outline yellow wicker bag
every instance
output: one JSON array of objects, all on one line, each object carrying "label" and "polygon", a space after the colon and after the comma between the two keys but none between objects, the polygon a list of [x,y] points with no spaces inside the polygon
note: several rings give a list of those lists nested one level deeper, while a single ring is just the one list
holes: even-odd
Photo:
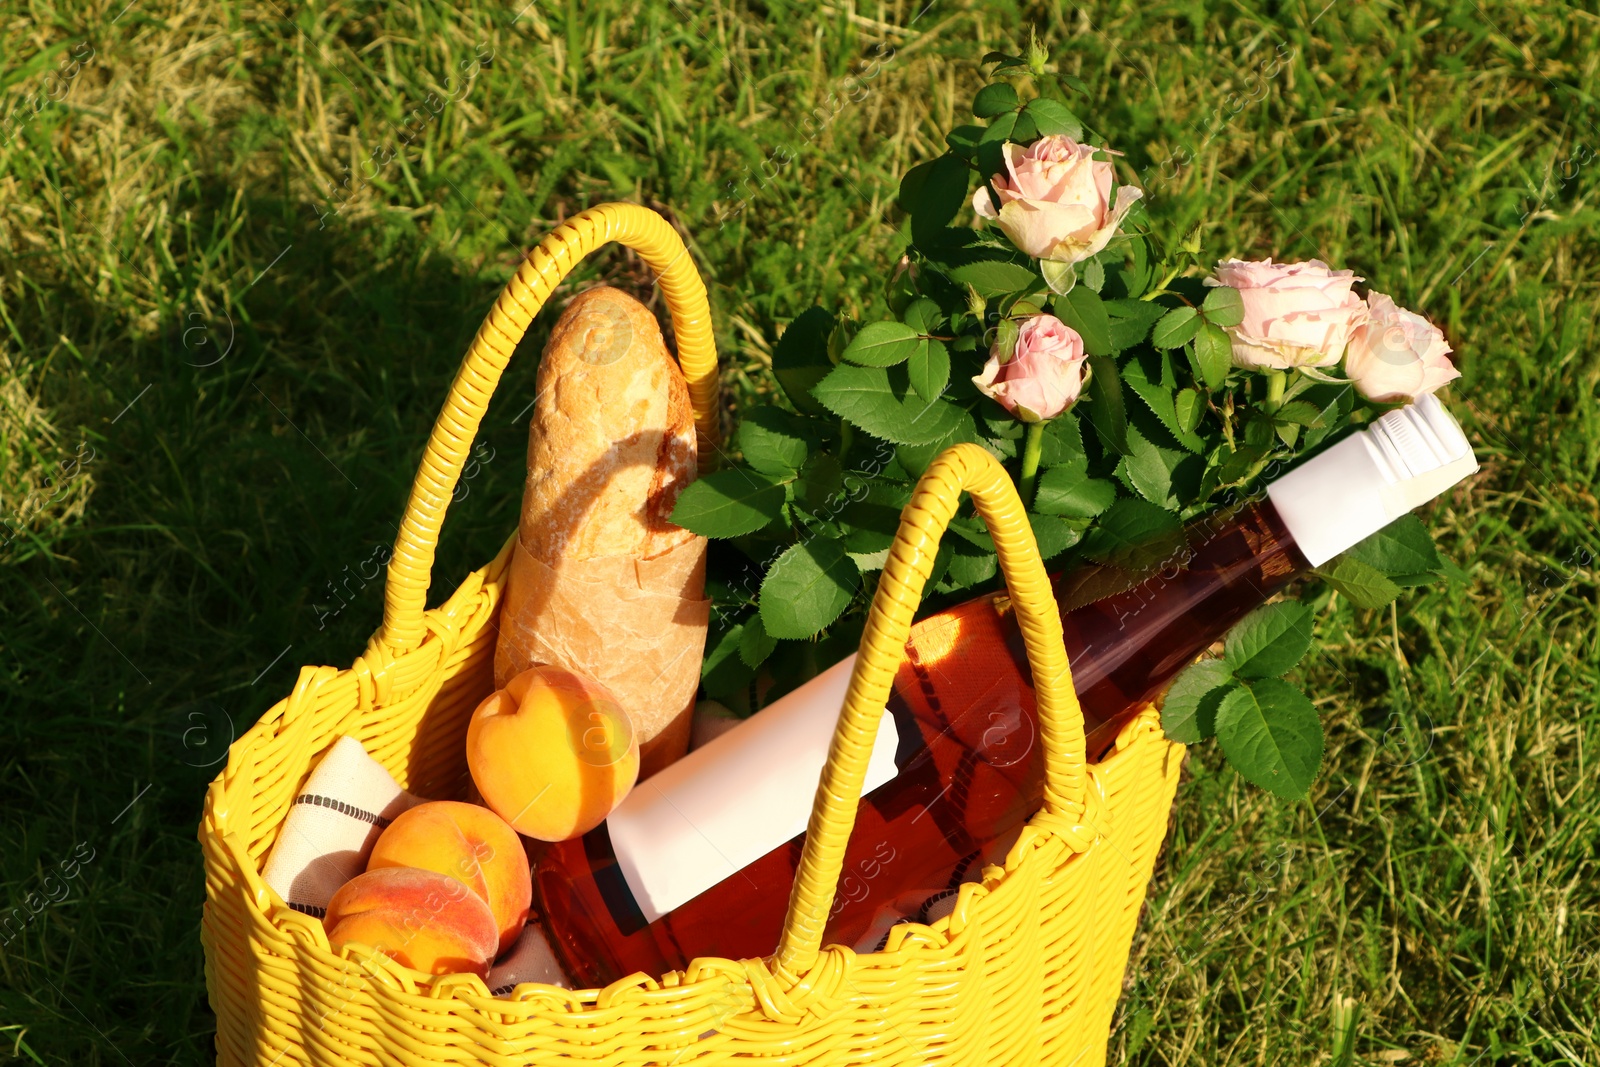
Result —
[{"label": "yellow wicker bag", "polygon": [[[768,960],[695,959],[684,972],[626,978],[600,990],[571,991],[529,984],[496,999],[475,974],[432,977],[353,948],[335,955],[318,920],[291,910],[260,878],[261,865],[314,762],[336,738],[350,733],[411,791],[437,798],[464,782],[464,732],[471,710],[490,690],[497,615],[511,544],[434,610],[423,610],[443,512],[499,375],[534,314],[578,259],[610,240],[632,247],[655,269],[670,309],[705,456],[714,453],[718,430],[716,364],[705,291],[679,238],[661,218],[638,206],[611,203],[575,216],[533,251],[486,317],[453,384],[421,463],[389,568],[383,627],[351,668],[303,667],[293,690],[232,746],[226,768],[208,789],[201,831],[207,892],[202,931],[219,1062],[226,1065],[533,1064],[700,1065],[759,1059],[783,1065],[1101,1064],[1145,887],[1165,833],[1183,748],[1166,740],[1149,708],[1123,729],[1106,759],[1086,766],[1082,719],[1070,679],[1059,618],[1025,513],[1003,469],[983,450],[967,444],[945,451],[920,480],[880,579],[814,809],[780,944]],[[1047,772],[1045,803],[1000,866],[960,892],[954,913],[934,924],[896,927],[884,952],[864,954],[820,943],[880,715],[939,542],[964,490],[971,493],[994,539],[1033,668]]]}]

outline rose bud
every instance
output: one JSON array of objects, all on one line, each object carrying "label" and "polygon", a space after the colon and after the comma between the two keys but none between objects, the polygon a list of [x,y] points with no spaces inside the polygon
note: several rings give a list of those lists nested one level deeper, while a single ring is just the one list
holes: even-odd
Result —
[{"label": "rose bud", "polygon": [[1367,299],[1369,320],[1352,332],[1345,359],[1345,372],[1362,395],[1379,402],[1413,401],[1420,396],[1432,393],[1461,375],[1449,358],[1450,348],[1439,328],[1421,316],[1397,306],[1389,296],[1371,291]]},{"label": "rose bud", "polygon": [[1025,321],[1018,331],[1013,351],[1001,352],[1002,343],[996,343],[981,374],[972,379],[980,392],[996,401],[1023,422],[1034,423],[1049,420],[1059,415],[1078,399],[1084,383],[1085,348],[1081,336],[1055,316],[1040,313]]},{"label": "rose bud", "polygon": [[988,186],[978,188],[972,204],[979,217],[996,220],[1001,230],[1020,250],[1035,258],[1072,264],[1085,260],[1103,250],[1142,191],[1134,186],[1121,185],[1112,204],[1113,165],[1093,158],[1096,149],[1060,135],[1050,135],[1027,146],[1006,143],[1001,147],[1007,170],[990,178],[996,200],[991,198]]},{"label": "rose bud", "polygon": [[1351,290],[1354,282],[1361,280],[1348,270],[1334,271],[1318,260],[1292,264],[1275,264],[1269,259],[1258,262],[1227,260],[1218,263],[1215,278],[1205,280],[1208,286],[1227,285],[1239,290],[1243,305],[1243,319],[1238,325],[1225,328],[1232,342],[1232,359],[1236,366],[1261,369],[1332,366],[1341,359],[1352,331],[1366,321],[1367,305]]}]

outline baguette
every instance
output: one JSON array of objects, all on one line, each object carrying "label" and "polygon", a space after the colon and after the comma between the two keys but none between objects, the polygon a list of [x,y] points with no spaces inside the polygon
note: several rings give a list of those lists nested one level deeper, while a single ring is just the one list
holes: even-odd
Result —
[{"label": "baguette", "polygon": [[695,431],[687,387],[650,311],[616,288],[600,287],[579,295],[562,314],[542,357],[529,439],[528,473],[494,660],[497,688],[531,665],[546,663],[578,671],[606,685],[630,714],[640,742],[642,779],[685,753],[710,611],[703,593],[706,540],[669,522],[678,495],[696,474]]}]

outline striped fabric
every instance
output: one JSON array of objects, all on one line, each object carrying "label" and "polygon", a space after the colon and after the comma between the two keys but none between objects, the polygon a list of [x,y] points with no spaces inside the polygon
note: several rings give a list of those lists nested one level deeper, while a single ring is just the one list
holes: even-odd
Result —
[{"label": "striped fabric", "polygon": [[346,735],[333,744],[314,769],[290,807],[281,832],[270,853],[263,874],[265,882],[295,910],[321,919],[333,894],[347,881],[362,872],[375,840],[395,816],[422,801],[401,789],[390,774],[369,756],[359,741]]}]

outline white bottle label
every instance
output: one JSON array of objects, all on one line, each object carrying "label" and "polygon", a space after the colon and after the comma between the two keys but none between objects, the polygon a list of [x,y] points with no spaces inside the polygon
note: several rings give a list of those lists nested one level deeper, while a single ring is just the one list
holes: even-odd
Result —
[{"label": "white bottle label", "polygon": [[[853,655],[749,718],[737,727],[636,786],[606,821],[618,865],[646,920],[652,922],[719,883],[806,830],[854,663]],[[863,787],[863,796],[895,777],[899,735],[892,715],[882,716]]]}]

